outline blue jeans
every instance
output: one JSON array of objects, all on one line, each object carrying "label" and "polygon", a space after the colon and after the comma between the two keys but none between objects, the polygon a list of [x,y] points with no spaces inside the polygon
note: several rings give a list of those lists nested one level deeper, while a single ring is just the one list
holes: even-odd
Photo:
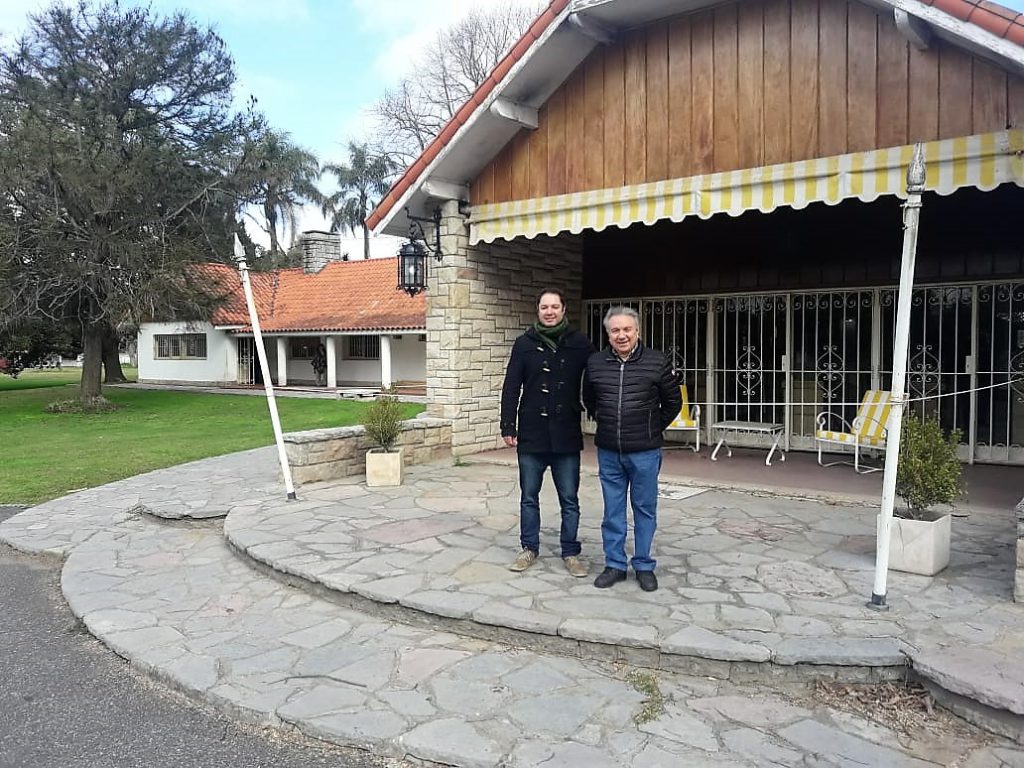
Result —
[{"label": "blue jeans", "polygon": [[598,448],[599,477],[603,493],[604,505],[602,536],[605,555],[605,566],[623,571],[628,570],[625,547],[627,528],[626,499],[628,490],[633,513],[634,527],[634,556],[631,563],[635,571],[654,571],[656,563],[650,554],[657,523],[657,505],[658,477],[662,458],[661,449],[624,453]]},{"label": "blue jeans", "polygon": [[579,511],[578,494],[580,479],[580,456],[579,452],[567,453],[518,453],[518,460],[521,491],[520,518],[521,547],[539,553],[540,515],[539,497],[545,469],[550,468],[561,509],[561,529],[560,534],[561,554],[562,558],[581,554],[581,546],[578,540]]}]

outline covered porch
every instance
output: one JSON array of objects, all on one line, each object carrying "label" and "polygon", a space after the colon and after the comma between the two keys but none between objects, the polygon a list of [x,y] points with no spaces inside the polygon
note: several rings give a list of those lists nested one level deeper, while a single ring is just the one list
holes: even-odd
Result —
[{"label": "covered porch", "polygon": [[[377,391],[394,387],[422,391],[424,384],[425,341],[421,333],[412,332],[399,334],[303,334],[264,333],[264,341],[273,383],[279,387],[323,388],[328,390],[349,389],[366,389]],[[251,386],[263,384],[252,334],[239,334],[236,339],[238,355],[238,385]]]},{"label": "covered porch", "polygon": [[[833,206],[812,204],[803,209],[658,223],[587,233],[583,241],[583,303],[581,324],[598,347],[605,343],[602,319],[608,307],[624,303],[640,312],[644,342],[666,353],[701,414],[702,442],[713,442],[713,423],[730,420],[778,425],[785,450],[815,451],[815,432],[853,421],[866,391],[890,389],[901,232],[899,200],[883,198],[869,204],[850,199]],[[968,188],[946,195],[926,194],[922,213],[909,343],[908,392],[917,415],[937,419],[946,431],[958,430],[964,462],[1024,464],[1024,252],[1011,222],[1024,205],[1024,189],[1010,183],[988,192]],[[739,434],[739,444],[762,446],[765,436]],[[622,253],[632,253],[628,270],[620,267]]]}]

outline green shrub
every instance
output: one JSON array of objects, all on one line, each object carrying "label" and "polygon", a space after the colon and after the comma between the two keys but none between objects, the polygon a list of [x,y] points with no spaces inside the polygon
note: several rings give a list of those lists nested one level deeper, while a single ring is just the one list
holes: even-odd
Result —
[{"label": "green shrub", "polygon": [[961,493],[960,480],[962,465],[957,456],[957,447],[961,438],[960,430],[954,430],[946,437],[937,421],[908,414],[903,423],[896,486],[896,493],[907,502],[909,516],[916,517],[933,505],[952,503]]},{"label": "green shrub", "polygon": [[362,423],[370,440],[385,452],[391,452],[394,448],[401,432],[401,425],[403,420],[401,404],[392,389],[380,395],[366,410],[361,423]]}]

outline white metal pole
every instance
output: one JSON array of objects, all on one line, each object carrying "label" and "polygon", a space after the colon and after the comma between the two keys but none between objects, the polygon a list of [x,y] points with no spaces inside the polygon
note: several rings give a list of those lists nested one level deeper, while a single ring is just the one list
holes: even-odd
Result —
[{"label": "white metal pole", "polygon": [[875,577],[870,606],[885,609],[886,603],[889,550],[903,417],[906,401],[905,387],[910,326],[910,316],[915,264],[919,216],[926,175],[923,146],[916,143],[907,173],[907,200],[904,206],[904,240],[901,261],[901,274],[898,298],[892,367],[891,406],[887,430],[887,439],[880,513],[877,532]]},{"label": "white metal pole", "polygon": [[280,463],[284,479],[288,500],[296,500],[290,469],[284,445],[283,437],[265,348],[251,286],[248,266],[236,235],[236,258],[253,331],[256,350],[261,370]]}]

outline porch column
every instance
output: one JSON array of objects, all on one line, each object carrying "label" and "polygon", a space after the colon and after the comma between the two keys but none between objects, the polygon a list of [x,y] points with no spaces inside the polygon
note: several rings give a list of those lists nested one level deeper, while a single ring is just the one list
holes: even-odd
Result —
[{"label": "porch column", "polygon": [[326,341],[327,367],[326,373],[327,377],[326,387],[331,388],[337,388],[337,367],[336,362],[337,348],[336,350],[337,337],[333,336],[327,336]]},{"label": "porch column", "polygon": [[276,338],[277,350],[277,386],[287,386],[287,337],[280,336]]},{"label": "porch column", "polygon": [[382,389],[386,389],[392,386],[392,364],[391,341],[391,336],[387,335],[380,335],[380,342],[381,381]]}]

